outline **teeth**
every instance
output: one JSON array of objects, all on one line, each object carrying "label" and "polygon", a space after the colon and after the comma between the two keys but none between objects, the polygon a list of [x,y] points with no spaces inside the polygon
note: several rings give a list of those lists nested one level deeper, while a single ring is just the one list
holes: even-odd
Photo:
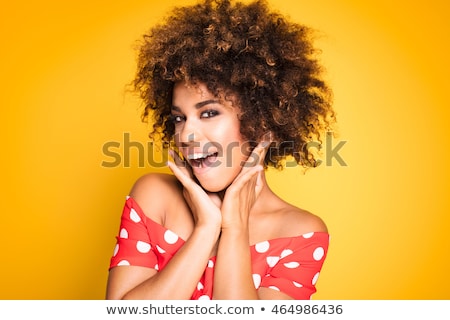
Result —
[{"label": "teeth", "polygon": [[199,153],[191,154],[186,157],[190,160],[192,160],[203,159],[207,157],[215,154],[215,152],[210,152],[212,153]]}]

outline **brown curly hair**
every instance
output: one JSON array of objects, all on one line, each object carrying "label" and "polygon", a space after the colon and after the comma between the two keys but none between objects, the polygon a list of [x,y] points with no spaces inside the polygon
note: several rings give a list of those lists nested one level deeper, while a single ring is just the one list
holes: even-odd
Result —
[{"label": "brown curly hair", "polygon": [[321,135],[330,129],[335,117],[331,106],[332,94],[330,89],[321,77],[322,69],[315,57],[317,52],[312,43],[312,30],[306,26],[289,21],[285,16],[270,10],[266,1],[256,1],[249,3],[234,2],[229,0],[205,0],[195,5],[175,8],[169,16],[143,36],[139,51],[137,73],[132,85],[143,100],[145,106],[142,116],[144,122],[151,120],[153,128],[150,137],[159,134],[165,143],[172,142],[175,128],[170,116],[173,86],[177,82],[204,83],[211,93],[219,97],[233,96],[240,109],[241,135],[250,141],[257,141],[269,131],[273,144],[266,156],[264,164],[280,168],[286,156],[293,156],[297,163],[308,167],[316,166],[317,162],[307,146],[310,141],[321,141]]}]

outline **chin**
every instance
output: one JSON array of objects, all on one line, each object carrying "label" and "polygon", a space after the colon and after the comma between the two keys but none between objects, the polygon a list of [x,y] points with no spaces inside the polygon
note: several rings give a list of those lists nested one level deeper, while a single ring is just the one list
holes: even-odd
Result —
[{"label": "chin", "polygon": [[228,184],[224,184],[223,181],[219,181],[213,182],[210,181],[206,182],[199,181],[200,184],[204,190],[208,192],[215,193],[219,192],[227,188],[228,186]]},{"label": "chin", "polygon": [[196,177],[196,179],[203,189],[208,192],[215,193],[225,190],[233,181],[233,179],[226,179],[222,176],[223,177],[208,177],[202,176],[204,177]]},{"label": "chin", "polygon": [[200,174],[193,173],[196,179],[205,191],[213,193],[224,191],[229,185],[233,183],[233,182],[240,173],[240,167],[236,167],[231,170],[230,169],[226,170],[216,170],[220,168],[214,168],[213,170],[209,170]]}]

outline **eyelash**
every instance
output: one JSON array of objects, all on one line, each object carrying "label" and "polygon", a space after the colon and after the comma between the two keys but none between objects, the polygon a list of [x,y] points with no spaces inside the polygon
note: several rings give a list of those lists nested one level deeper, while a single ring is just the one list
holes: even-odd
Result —
[{"label": "eyelash", "polygon": [[210,118],[215,116],[219,114],[219,112],[215,110],[205,110],[207,111],[203,111],[201,114],[201,118],[204,114],[208,114],[208,116],[203,118]]},{"label": "eyelash", "polygon": [[[204,118],[206,119],[211,118],[218,115],[219,113],[218,111],[214,110],[205,110],[207,111],[202,111],[200,115],[200,118]],[[185,120],[186,119],[184,116],[180,115],[172,115],[174,114],[170,115],[170,121],[174,123],[175,124],[179,123]],[[206,114],[207,114],[207,116],[203,116]]]},{"label": "eyelash", "polygon": [[171,122],[175,124],[179,123],[184,120],[184,117],[179,115],[170,115],[169,119],[170,121]]}]

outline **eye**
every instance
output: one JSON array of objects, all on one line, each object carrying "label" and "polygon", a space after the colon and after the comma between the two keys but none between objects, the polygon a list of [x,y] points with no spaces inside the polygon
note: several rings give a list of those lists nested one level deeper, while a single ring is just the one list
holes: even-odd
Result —
[{"label": "eye", "polygon": [[215,110],[206,110],[201,113],[201,118],[210,118],[215,116],[219,114],[219,112]]},{"label": "eye", "polygon": [[170,121],[174,123],[175,124],[182,122],[185,119],[184,116],[178,115],[173,115],[173,113],[170,117]]}]

